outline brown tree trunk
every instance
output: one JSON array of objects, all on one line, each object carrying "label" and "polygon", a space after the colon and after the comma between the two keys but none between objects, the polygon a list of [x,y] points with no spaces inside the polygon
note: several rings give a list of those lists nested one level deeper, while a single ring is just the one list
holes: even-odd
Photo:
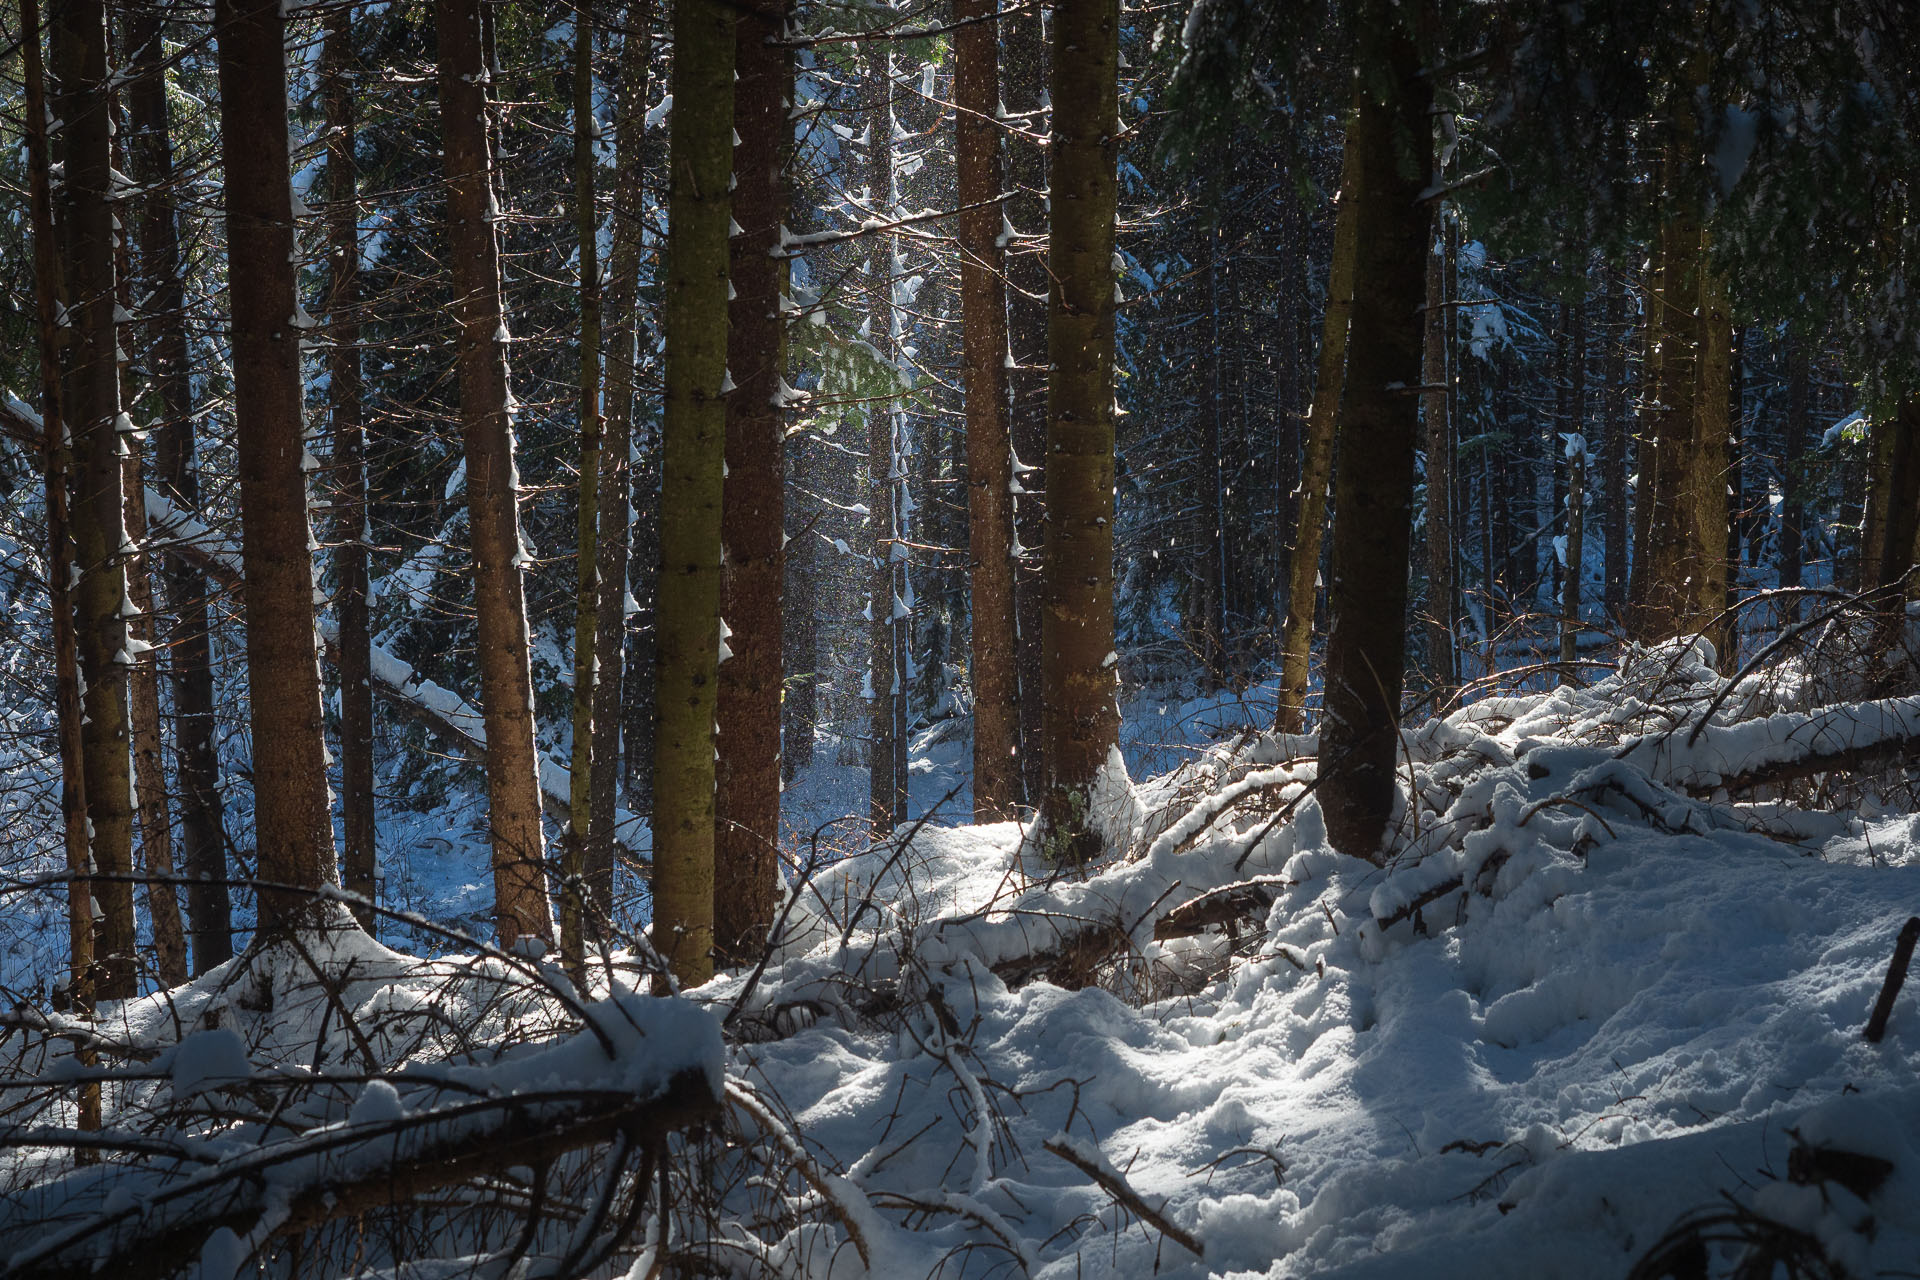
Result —
[{"label": "brown tree trunk", "polygon": [[1733,333],[1724,281],[1706,267],[1706,244],[1703,236],[1700,271],[1699,350],[1696,366],[1698,380],[1694,397],[1694,466],[1689,489],[1697,570],[1689,583],[1694,595],[1690,630],[1705,630],[1723,666],[1735,656],[1731,618],[1717,624],[1713,621],[1726,611],[1732,568],[1728,553],[1730,540],[1729,469],[1731,422],[1729,389],[1733,378]]},{"label": "brown tree trunk", "polygon": [[[138,239],[151,323],[148,341],[153,403],[154,485],[181,510],[198,510],[199,500],[191,388],[168,106],[159,0],[146,0],[130,11],[133,74],[127,85],[134,181],[146,193],[140,208]],[[207,580],[200,570],[180,557],[169,557],[162,574],[171,621],[166,645],[173,695],[176,774],[180,792],[180,865],[187,878],[187,927],[191,942],[193,974],[201,974],[232,957],[230,903],[214,724],[214,695]]]},{"label": "brown tree trunk", "polygon": [[1281,681],[1275,727],[1279,732],[1303,732],[1329,482],[1332,475],[1333,446],[1346,374],[1349,325],[1353,304],[1361,175],[1355,116],[1350,114],[1344,141],[1340,195],[1336,210],[1327,297],[1313,393],[1304,432],[1299,510],[1290,566],[1289,611],[1283,634]]},{"label": "brown tree trunk", "polygon": [[1102,840],[1089,812],[1093,785],[1118,740],[1113,592],[1115,282],[1112,264],[1117,204],[1117,77],[1119,10],[1118,0],[1063,0],[1054,8],[1051,89],[1053,113],[1048,269],[1049,280],[1047,494],[1043,632],[1043,715],[1047,786],[1042,809],[1049,850],[1057,861],[1085,861],[1100,851]]},{"label": "brown tree trunk", "polygon": [[[871,536],[871,577],[868,614],[871,657],[869,715],[870,826],[875,839],[888,835],[905,817],[906,799],[901,786],[905,748],[900,713],[906,697],[902,639],[908,619],[895,617],[905,559],[896,498],[903,475],[896,437],[895,402],[890,393],[868,407],[868,525]],[[884,220],[892,216],[892,55],[883,48],[869,54],[868,186],[871,215]],[[893,379],[893,238],[885,233],[874,235],[868,269],[868,330],[871,346],[889,366],[885,376]]]},{"label": "brown tree trunk", "polygon": [[775,42],[784,39],[788,0],[758,0],[739,10],[735,30],[735,149],[732,218],[741,231],[731,237],[728,366],[736,386],[727,403],[721,615],[727,622],[731,655],[719,668],[715,870],[715,946],[725,963],[752,963],[765,945],[779,897],[780,765],[785,515],[782,381],[785,363],[784,319],[781,314],[780,232],[788,201],[786,167],[791,126],[785,100],[791,50]]},{"label": "brown tree trunk", "polygon": [[715,703],[720,630],[723,475],[725,467],[729,195],[734,107],[734,12],[718,0],[674,0],[669,223],[664,321],[666,352],[662,490],[673,499],[662,508],[657,677],[658,703],[654,821],[654,946],[683,985],[703,983],[714,969]]},{"label": "brown tree trunk", "polygon": [[1199,580],[1201,600],[1197,627],[1202,680],[1213,689],[1224,687],[1229,678],[1225,640],[1228,585],[1226,528],[1228,521],[1223,434],[1226,390],[1224,386],[1219,275],[1220,231],[1217,214],[1208,221],[1203,245],[1208,335],[1204,358],[1207,374],[1206,401],[1202,409],[1205,425],[1200,461],[1209,497],[1203,506]]},{"label": "brown tree trunk", "polygon": [[604,468],[601,357],[602,322],[594,148],[598,129],[594,118],[593,23],[590,0],[583,0],[574,7],[573,106],[574,210],[579,281],[579,423],[580,457],[577,488],[576,573],[568,828],[565,837],[560,891],[562,956],[569,970],[583,980],[586,934],[607,905],[590,900],[588,873],[596,707],[599,672],[598,626],[602,601],[598,545],[600,488]]},{"label": "brown tree trunk", "polygon": [[[1560,637],[1560,659],[1563,664],[1572,664],[1577,658],[1577,640],[1581,625],[1582,576],[1579,569],[1584,552],[1585,515],[1585,494],[1588,460],[1583,441],[1577,436],[1567,450],[1566,570],[1563,580]],[[1564,682],[1568,682],[1571,670],[1562,673]]]},{"label": "brown tree trunk", "polygon": [[72,527],[80,578],[76,594],[78,651],[83,688],[86,790],[93,868],[112,877],[92,887],[99,914],[95,953],[99,999],[128,999],[137,991],[136,942],[132,884],[132,785],[128,707],[129,633],[122,606],[128,587],[122,537],[123,501],[118,431],[120,412],[110,168],[111,95],[104,5],[95,0],[76,0],[56,6],[50,42],[64,168],[58,223],[64,234],[66,313],[70,345],[61,404],[74,444]]},{"label": "brown tree trunk", "polygon": [[1454,649],[1453,519],[1450,507],[1453,442],[1449,410],[1450,366],[1448,336],[1453,310],[1445,291],[1447,260],[1444,235],[1436,225],[1427,259],[1421,399],[1425,433],[1426,502],[1425,507],[1428,582],[1427,617],[1429,637],[1429,660],[1436,709],[1458,684],[1459,674]]},{"label": "brown tree trunk", "polygon": [[[1787,400],[1783,447],[1781,525],[1779,549],[1779,579],[1781,587],[1799,587],[1803,579],[1805,491],[1804,461],[1809,417],[1809,370],[1805,340],[1790,330],[1786,337]],[[1787,606],[1795,619],[1799,614],[1798,601],[1789,601]]]},{"label": "brown tree trunk", "polygon": [[232,339],[247,616],[247,663],[254,780],[258,877],[293,889],[260,889],[259,910],[262,931],[293,927],[323,918],[311,893],[335,879],[313,603],[299,343],[312,324],[298,302],[288,148],[284,18],[277,0],[219,0],[215,9],[232,317]]},{"label": "brown tree trunk", "polygon": [[962,214],[959,224],[970,576],[971,680],[974,706],[973,793],[975,821],[994,822],[1015,817],[1021,794],[1012,509],[1006,293],[1001,205],[987,203],[1002,193],[1001,127],[995,115],[999,97],[999,24],[989,0],[955,0],[955,22],[965,24],[955,34],[955,122],[959,206],[979,206]]},{"label": "brown tree trunk", "polygon": [[1629,429],[1626,413],[1626,342],[1623,287],[1615,271],[1603,265],[1605,291],[1602,306],[1602,425],[1600,501],[1604,524],[1604,606],[1608,617],[1617,623],[1623,616],[1626,602],[1629,519],[1627,504]]},{"label": "brown tree trunk", "polygon": [[[40,51],[41,25],[36,0],[21,0],[21,13],[26,148],[28,161],[42,408],[42,462],[47,519],[49,598],[68,909],[69,961],[64,1004],[82,1017],[93,1012],[95,995],[93,890],[86,873],[89,868],[82,699],[71,585],[75,562],[70,523],[65,419],[62,412],[62,272],[51,198],[51,163],[45,127],[49,117]],[[101,1119],[98,1087],[81,1092],[76,1123],[80,1129],[99,1129]]]},{"label": "brown tree trunk", "polygon": [[[1398,15],[1388,0],[1367,0],[1360,19],[1360,100],[1350,141],[1360,151],[1353,306],[1342,436],[1366,446],[1346,453],[1337,481],[1324,719],[1320,739],[1319,798],[1333,847],[1351,856],[1380,859],[1393,802],[1405,647],[1406,590],[1418,421],[1417,386],[1421,360],[1420,310],[1430,218],[1418,196],[1429,180],[1431,82],[1426,79],[1409,29],[1411,15]],[[1404,155],[1410,139],[1422,150]]]},{"label": "brown tree trunk", "polygon": [[508,338],[502,306],[486,108],[487,65],[483,53],[481,0],[435,0],[439,45],[438,79],[447,191],[448,240],[453,262],[461,414],[464,434],[486,760],[498,935],[507,943],[526,936],[551,944],[554,930],[546,890],[527,624],[522,576],[525,558],[517,518],[518,475],[514,460],[506,354]]},{"label": "brown tree trunk", "polygon": [[[609,272],[604,295],[607,339],[606,410],[598,536],[600,594],[595,651],[600,663],[593,710],[593,749],[587,884],[595,901],[612,909],[617,842],[615,835],[625,701],[628,684],[626,647],[633,489],[632,450],[637,388],[638,297],[646,173],[645,116],[650,80],[653,11],[651,0],[628,5],[619,72],[617,116],[617,163],[613,199]],[[641,745],[629,737],[624,746],[629,753]],[[650,750],[651,723],[641,736]]]},{"label": "brown tree trunk", "polygon": [[1007,254],[1010,432],[1013,454],[1014,518],[1015,666],[1018,691],[1020,780],[1026,805],[1038,808],[1045,786],[1041,672],[1043,599],[1041,568],[1045,530],[1044,481],[1046,434],[1048,278],[1042,233],[1046,225],[1047,153],[1040,141],[1047,136],[1046,97],[1047,49],[1040,6],[1007,14],[1001,21],[1003,95],[1013,126],[1008,143],[1007,185],[1012,197],[1004,208],[1001,229],[1018,233]]},{"label": "brown tree trunk", "polygon": [[[354,64],[352,5],[342,5],[329,12],[323,55],[324,98],[328,129],[327,170],[329,186],[327,225],[330,295],[328,299],[328,359],[334,498],[335,609],[338,626],[335,661],[339,682],[343,827],[342,876],[344,889],[372,904],[377,896],[377,827],[374,803],[373,720],[368,556],[371,539],[367,508],[366,437],[363,422],[358,284],[359,255],[356,132],[350,71]],[[373,930],[375,917],[370,905],[353,908],[363,928]]]}]

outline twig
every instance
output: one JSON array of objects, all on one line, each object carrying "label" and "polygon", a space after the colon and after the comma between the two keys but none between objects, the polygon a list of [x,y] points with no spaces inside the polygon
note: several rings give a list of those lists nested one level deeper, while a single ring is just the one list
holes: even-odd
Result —
[{"label": "twig", "polygon": [[1904,983],[1916,944],[1920,939],[1920,917],[1910,917],[1899,933],[1886,977],[1868,1023],[1864,1030],[1864,1038],[1873,1044],[1881,1042],[1896,999]]},{"label": "twig", "polygon": [[1115,1201],[1199,1258],[1205,1258],[1203,1244],[1192,1234],[1171,1221],[1163,1212],[1152,1207],[1115,1171],[1087,1159],[1067,1135],[1061,1134],[1045,1140],[1044,1149],[1078,1168],[1111,1196]]}]

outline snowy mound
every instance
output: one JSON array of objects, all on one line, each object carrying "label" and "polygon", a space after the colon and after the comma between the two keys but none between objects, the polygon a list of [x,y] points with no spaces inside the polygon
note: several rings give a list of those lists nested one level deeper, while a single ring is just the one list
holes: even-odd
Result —
[{"label": "snowy mound", "polygon": [[[762,1039],[735,1052],[734,1070],[784,1105],[836,1192],[811,1199],[767,1248],[792,1275],[965,1275],[1624,1276],[1692,1209],[1705,1213],[1677,1238],[1712,1240],[1709,1274],[1727,1274],[1758,1224],[1856,1276],[1920,1259],[1920,1009],[1907,994],[1878,1045],[1861,1037],[1902,921],[1920,907],[1920,861],[1912,819],[1822,814],[1790,802],[1817,766],[1857,765],[1908,744],[1920,699],[1772,714],[1689,652],[1642,653],[1593,689],[1485,701],[1409,733],[1397,851],[1384,868],[1328,849],[1301,740],[1242,742],[1134,791],[1134,820],[1107,863],[1070,876],[1038,864],[1015,826],[922,832],[839,865],[799,894],[786,920],[787,955],[752,985],[731,977],[702,993],[742,1007],[734,1026]],[[1884,1178],[1836,1177],[1856,1155]]]}]

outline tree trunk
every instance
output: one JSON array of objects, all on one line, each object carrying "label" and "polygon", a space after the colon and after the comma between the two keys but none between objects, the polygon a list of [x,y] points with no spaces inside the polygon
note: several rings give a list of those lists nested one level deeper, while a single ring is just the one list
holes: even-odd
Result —
[{"label": "tree trunk", "polygon": [[506,944],[525,936],[551,944],[554,932],[546,889],[527,624],[522,576],[525,557],[517,519],[517,485],[506,353],[508,337],[502,305],[486,110],[487,64],[483,53],[481,0],[436,0],[436,27],[439,43],[438,81],[444,150],[449,248],[453,261],[460,400],[465,452],[486,755],[497,931]]},{"label": "tree trunk", "polygon": [[1733,375],[1733,334],[1724,281],[1706,267],[1706,245],[1703,237],[1700,272],[1699,354],[1696,364],[1698,379],[1695,394],[1694,467],[1689,491],[1693,514],[1693,542],[1698,570],[1691,578],[1694,600],[1690,630],[1705,630],[1724,666],[1735,657],[1732,619],[1714,624],[1727,608],[1731,567],[1728,556],[1730,521],[1728,478],[1731,423],[1729,390]]},{"label": "tree trunk", "polygon": [[1427,256],[1421,400],[1425,431],[1426,497],[1425,505],[1428,582],[1427,617],[1429,637],[1429,661],[1436,710],[1458,684],[1459,676],[1454,650],[1453,585],[1453,522],[1450,507],[1453,442],[1449,410],[1450,360],[1447,340],[1453,309],[1445,291],[1447,268],[1444,235],[1436,224]]},{"label": "tree trunk", "polygon": [[583,976],[586,934],[608,905],[592,899],[587,886],[596,708],[599,670],[597,638],[601,605],[600,558],[597,543],[602,472],[601,301],[594,148],[598,131],[594,115],[593,28],[591,0],[583,0],[574,7],[573,96],[573,141],[575,225],[579,275],[579,424],[580,458],[577,489],[576,574],[568,827],[564,848],[561,890],[561,951],[569,971]]},{"label": "tree trunk", "polygon": [[1046,43],[1040,7],[1009,13],[1000,22],[1004,58],[1002,95],[1014,127],[1008,143],[1007,187],[1013,196],[1003,210],[1002,232],[1013,231],[1007,255],[1009,383],[1014,505],[1015,668],[1018,689],[1020,781],[1026,805],[1038,808],[1045,788],[1041,669],[1043,600],[1041,568],[1045,530],[1044,475],[1047,427],[1047,280],[1045,248],[1039,237],[1046,225],[1047,153],[1041,142],[1047,136]]},{"label": "tree trunk", "polygon": [[253,755],[258,877],[293,889],[261,889],[258,898],[262,931],[294,927],[323,918],[313,892],[335,879],[313,605],[312,533],[308,519],[299,341],[312,322],[298,303],[288,147],[284,17],[276,0],[218,0],[216,11],[232,325],[232,339],[247,616],[247,664]]},{"label": "tree trunk", "polygon": [[118,433],[120,412],[110,168],[111,105],[104,5],[95,0],[76,0],[56,6],[50,44],[57,95],[52,107],[64,153],[58,225],[64,233],[66,314],[70,344],[61,402],[74,447],[72,530],[80,575],[76,594],[78,651],[83,688],[86,791],[93,868],[117,879],[101,880],[92,890],[99,907],[95,955],[100,999],[124,999],[135,995],[137,978],[131,847],[133,822],[128,699],[128,626],[121,606],[128,588],[122,540],[122,483]]},{"label": "tree trunk", "polygon": [[[619,72],[617,112],[617,157],[604,314],[607,339],[605,427],[596,544],[599,556],[599,594],[595,648],[599,669],[594,706],[587,879],[592,900],[611,913],[615,881],[617,796],[628,678],[626,656],[628,579],[635,565],[631,556],[634,422],[637,387],[638,300],[647,154],[645,127],[652,47],[653,0],[628,5]],[[629,755],[642,745],[651,750],[651,723],[642,734],[627,737],[624,746]],[[656,504],[647,502],[649,519],[657,516]]]},{"label": "tree trunk", "polygon": [[998,45],[1001,27],[988,0],[956,0],[954,18],[962,25],[955,35],[955,128],[959,206],[981,206],[961,215],[959,224],[970,580],[971,680],[974,706],[973,787],[975,821],[994,822],[1015,817],[1021,794],[1012,511],[1006,291],[1001,205],[987,203],[1001,194]]},{"label": "tree trunk", "polygon": [[[49,604],[68,905],[69,969],[64,991],[66,1008],[82,1016],[93,1013],[95,993],[93,889],[85,874],[89,868],[82,698],[71,585],[76,564],[70,529],[67,434],[62,408],[62,271],[51,197],[51,160],[45,128],[49,118],[40,50],[41,26],[36,0],[21,0],[25,141],[28,161],[42,408],[42,462],[47,520]],[[81,1091],[77,1122],[80,1129],[100,1128],[100,1093],[95,1087]]]},{"label": "tree trunk", "polygon": [[1289,611],[1284,628],[1280,693],[1275,726],[1279,732],[1303,732],[1329,482],[1332,472],[1333,444],[1345,382],[1349,326],[1353,306],[1361,171],[1355,117],[1350,114],[1344,141],[1340,195],[1336,210],[1326,304],[1313,394],[1303,442],[1299,512],[1290,565]]},{"label": "tree trunk", "polygon": [[1049,362],[1043,651],[1043,717],[1047,784],[1042,811],[1050,850],[1058,861],[1084,861],[1101,851],[1102,840],[1089,812],[1093,785],[1118,740],[1113,592],[1115,282],[1113,268],[1119,135],[1117,94],[1118,0],[1061,0],[1053,10],[1051,193],[1049,208]]},{"label": "tree trunk", "polygon": [[[871,536],[868,611],[870,654],[869,740],[870,826],[875,840],[887,835],[905,818],[906,800],[899,785],[905,747],[900,722],[905,693],[901,638],[907,619],[895,616],[904,551],[896,495],[903,476],[896,436],[895,403],[890,390],[868,407],[868,526]],[[893,200],[891,54],[883,49],[869,55],[868,187],[871,216],[884,220],[892,216]],[[888,367],[885,375],[891,382],[897,353],[893,339],[893,238],[885,233],[874,235],[869,259],[867,331],[871,345]]]},{"label": "tree trunk", "polygon": [[1577,639],[1580,629],[1582,578],[1579,568],[1584,554],[1584,501],[1588,461],[1583,438],[1575,433],[1567,448],[1566,571],[1563,580],[1560,637],[1560,660],[1570,667],[1562,673],[1563,684],[1571,681],[1570,666],[1577,658]]},{"label": "tree trunk", "polygon": [[355,59],[351,4],[330,11],[323,53],[324,100],[327,119],[327,229],[330,278],[328,363],[334,497],[335,612],[339,630],[334,657],[339,680],[341,769],[344,842],[341,861],[343,888],[370,904],[353,908],[363,928],[373,931],[376,917],[371,907],[377,896],[377,825],[374,805],[373,716],[368,558],[371,539],[367,508],[366,437],[363,418],[359,311],[359,207],[357,193],[356,129],[351,72]]},{"label": "tree trunk", "polygon": [[720,617],[723,473],[725,468],[729,233],[735,60],[733,11],[718,0],[674,0],[669,230],[664,321],[666,352],[662,490],[674,499],[662,508],[658,621],[656,781],[654,812],[654,945],[682,984],[695,986],[710,977],[713,969],[715,840],[715,705]]},{"label": "tree trunk", "polygon": [[[1351,141],[1360,151],[1353,308],[1343,435],[1365,443],[1365,452],[1348,451],[1337,481],[1324,722],[1321,729],[1319,798],[1333,846],[1348,855],[1378,860],[1393,804],[1405,643],[1406,592],[1419,401],[1408,390],[1419,383],[1422,339],[1420,317],[1430,219],[1418,196],[1429,180],[1431,82],[1424,78],[1415,43],[1387,0],[1367,0],[1360,21],[1360,67],[1365,68]],[[1404,157],[1410,142],[1421,150]]]},{"label": "tree trunk", "polygon": [[1604,344],[1602,406],[1604,438],[1601,447],[1600,505],[1604,523],[1604,576],[1603,601],[1607,616],[1617,623],[1623,616],[1626,600],[1629,519],[1627,505],[1629,430],[1626,414],[1626,344],[1623,288],[1615,273],[1603,266],[1605,284],[1601,340]]},{"label": "tree trunk", "polygon": [[[1787,401],[1783,446],[1781,523],[1778,572],[1781,587],[1797,587],[1802,585],[1805,501],[1805,451],[1809,418],[1809,371],[1805,340],[1790,329],[1786,337]],[[1799,618],[1799,602],[1790,600],[1787,605],[1794,619]]]},{"label": "tree trunk", "polygon": [[719,668],[715,875],[715,945],[727,963],[752,964],[766,944],[780,895],[780,772],[785,515],[784,427],[785,322],[781,312],[780,233],[788,202],[786,171],[791,126],[785,101],[791,50],[776,43],[786,37],[787,0],[757,0],[738,11],[735,33],[735,135],[732,218],[741,231],[731,238],[728,364],[736,389],[727,399],[721,616],[726,619],[732,656]]},{"label": "tree trunk", "polygon": [[1199,579],[1201,591],[1198,632],[1202,678],[1213,690],[1226,686],[1229,676],[1225,640],[1228,585],[1226,526],[1231,517],[1227,509],[1226,476],[1222,426],[1226,410],[1222,347],[1219,252],[1220,230],[1217,214],[1209,219],[1204,234],[1206,309],[1208,324],[1207,347],[1204,356],[1208,383],[1203,411],[1205,424],[1200,463],[1205,470],[1208,498],[1203,507],[1204,532]]}]

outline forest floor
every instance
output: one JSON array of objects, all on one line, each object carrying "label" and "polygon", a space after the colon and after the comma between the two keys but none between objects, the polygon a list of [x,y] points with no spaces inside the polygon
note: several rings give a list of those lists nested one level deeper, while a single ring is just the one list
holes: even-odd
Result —
[{"label": "forest floor", "polygon": [[[1860,701],[1814,658],[1735,687],[1673,647],[1633,658],[1589,687],[1491,697],[1407,732],[1400,853],[1384,867],[1333,853],[1318,818],[1312,739],[1253,734],[1271,700],[1178,691],[1128,707],[1124,776],[1112,771],[1097,802],[1113,854],[1072,875],[1040,862],[1017,824],[966,826],[964,724],[923,734],[913,776],[917,826],[903,838],[836,859],[795,887],[764,973],[726,973],[688,999],[730,1019],[725,1078],[791,1129],[785,1173],[712,1187],[714,1247],[796,1277],[1483,1276],[1626,1277],[1639,1259],[1671,1245],[1686,1275],[1733,1275],[1755,1239],[1814,1275],[1920,1275],[1920,1000],[1910,987],[1877,1044],[1861,1036],[1903,920],[1920,911],[1920,821],[1903,774],[1795,782],[1766,801],[1730,801],[1722,780],[1805,750],[1868,747],[1920,733],[1920,698]],[[485,849],[459,806],[387,824],[388,893],[432,920],[473,925],[487,898]],[[329,996],[370,1026],[382,1011],[440,1000],[448,965],[373,948]],[[428,1106],[416,1044],[322,1118],[336,1128],[402,1113],[375,1086],[402,1089],[406,1115]],[[858,810],[865,774],[827,755],[787,793],[795,828]],[[229,978],[145,999],[126,1021],[159,1045]],[[278,1057],[322,1062],[333,1052],[240,1024],[255,1088]],[[13,912],[7,928],[57,954],[60,919]],[[203,1051],[169,1058],[175,1094],[203,1091]],[[425,954],[425,934],[389,928],[387,943]]]}]

